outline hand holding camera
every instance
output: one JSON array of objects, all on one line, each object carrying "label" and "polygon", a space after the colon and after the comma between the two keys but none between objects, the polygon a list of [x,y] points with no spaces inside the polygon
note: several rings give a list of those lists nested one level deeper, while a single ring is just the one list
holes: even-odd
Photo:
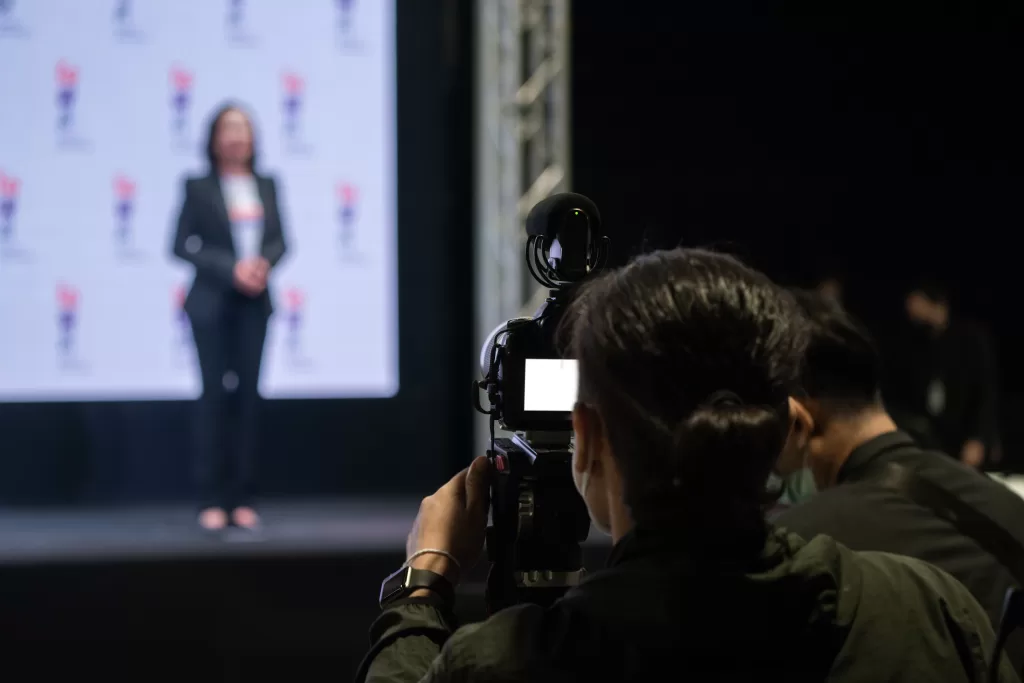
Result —
[{"label": "hand holding camera", "polygon": [[457,567],[448,556],[438,553],[425,553],[414,558],[408,565],[414,568],[428,570],[443,576],[454,585],[460,577],[461,570],[468,570],[481,555],[488,515],[490,462],[482,456],[475,459],[471,465],[457,474],[434,494],[424,499],[407,542],[407,557],[412,558],[417,552],[434,549],[451,554],[459,562]]}]

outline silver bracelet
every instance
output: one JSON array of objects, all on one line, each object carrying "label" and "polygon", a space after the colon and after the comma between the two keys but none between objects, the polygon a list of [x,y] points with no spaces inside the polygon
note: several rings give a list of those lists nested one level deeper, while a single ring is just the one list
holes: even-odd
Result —
[{"label": "silver bracelet", "polygon": [[433,554],[442,556],[450,560],[454,565],[457,571],[461,572],[461,567],[459,561],[449,552],[439,549],[426,548],[418,551],[409,556],[403,566],[403,568],[409,567],[412,561],[421,556],[429,554]]}]

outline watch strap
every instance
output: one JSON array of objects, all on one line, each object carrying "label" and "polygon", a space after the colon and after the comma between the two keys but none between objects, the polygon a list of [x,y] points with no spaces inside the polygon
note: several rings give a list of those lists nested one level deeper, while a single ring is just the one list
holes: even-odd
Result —
[{"label": "watch strap", "polygon": [[388,577],[382,582],[379,601],[382,610],[396,601],[409,596],[413,592],[420,589],[427,589],[441,597],[445,602],[450,603],[454,600],[454,587],[448,579],[433,571],[404,566]]}]

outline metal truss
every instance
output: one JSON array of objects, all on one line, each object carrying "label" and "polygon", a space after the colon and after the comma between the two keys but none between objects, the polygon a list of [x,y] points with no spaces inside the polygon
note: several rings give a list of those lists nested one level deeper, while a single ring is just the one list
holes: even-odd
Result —
[{"label": "metal truss", "polygon": [[[524,262],[525,241],[524,220],[532,205],[553,193],[569,189],[570,151],[570,83],[569,0],[477,0],[476,31],[477,58],[476,223],[476,335],[479,349],[495,326],[512,317],[532,314],[532,309],[524,310],[539,287],[529,275]],[[478,430],[477,447],[486,443],[486,428]]]}]

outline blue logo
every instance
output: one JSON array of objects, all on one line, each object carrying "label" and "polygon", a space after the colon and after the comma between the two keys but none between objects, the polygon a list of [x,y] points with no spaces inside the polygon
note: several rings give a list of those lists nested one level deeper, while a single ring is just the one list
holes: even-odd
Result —
[{"label": "blue logo", "polygon": [[285,72],[282,76],[281,81],[283,93],[282,100],[283,139],[286,153],[292,156],[304,156],[310,154],[310,149],[303,139],[302,128],[306,84],[304,79],[300,74],[293,72]]},{"label": "blue logo", "polygon": [[246,0],[228,0],[226,22],[227,40],[232,44],[239,47],[255,47],[258,41],[248,30],[247,11]]},{"label": "blue logo", "polygon": [[18,204],[20,188],[20,179],[10,176],[0,171],[0,244],[7,246],[13,243],[15,230],[15,220]]},{"label": "blue logo", "polygon": [[344,253],[348,254],[352,251],[356,228],[358,201],[358,188],[350,182],[339,182],[336,188],[336,192],[338,203],[338,229],[339,243]]},{"label": "blue logo", "polygon": [[143,42],[144,37],[143,33],[138,28],[135,22],[133,0],[116,0],[113,15],[113,27],[115,38],[122,42],[133,43]]},{"label": "blue logo", "polygon": [[115,208],[115,217],[116,223],[115,232],[116,240],[123,247],[129,247],[132,241],[132,221],[134,210],[136,186],[135,182],[124,176],[119,175],[114,178]]},{"label": "blue logo", "polygon": [[286,326],[285,343],[290,361],[294,364],[304,364],[305,360],[302,351],[302,332],[304,324],[306,295],[302,290],[296,287],[290,287],[285,292],[284,296],[285,322]]},{"label": "blue logo", "polygon": [[57,290],[58,324],[58,350],[61,356],[65,358],[71,356],[75,345],[75,334],[78,324],[78,314],[80,295],[78,289],[63,283],[58,285]]},{"label": "blue logo", "polygon": [[176,146],[180,150],[191,153],[192,151],[188,136],[189,113],[191,109],[194,75],[191,71],[178,67],[173,67],[170,72],[169,79],[171,90],[171,122],[172,136]]},{"label": "blue logo", "polygon": [[59,146],[68,150],[87,150],[90,146],[88,141],[81,137],[78,130],[77,120],[80,79],[80,73],[79,68],[63,58],[56,64],[55,73],[57,90],[56,97],[57,118],[56,123],[57,141]]},{"label": "blue logo", "polygon": [[78,68],[61,59],[56,66],[58,121],[58,129],[65,132],[71,129],[74,119],[79,73]]},{"label": "blue logo", "polygon": [[125,260],[136,260],[144,255],[136,248],[134,237],[137,186],[135,180],[123,175],[116,175],[113,180],[114,208],[114,243],[118,258]]},{"label": "blue logo", "polygon": [[0,257],[5,262],[13,262],[17,261],[26,262],[31,260],[31,254],[19,244],[18,234],[18,216],[20,205],[21,180],[0,170]]},{"label": "blue logo", "polygon": [[360,46],[358,39],[356,27],[356,16],[355,8],[356,0],[336,0],[337,16],[337,29],[341,48],[346,51],[357,50]]},{"label": "blue logo", "polygon": [[285,132],[290,137],[294,139],[298,133],[300,121],[305,83],[303,78],[296,73],[286,72],[282,77],[282,83],[284,91],[283,105],[284,111]]}]

